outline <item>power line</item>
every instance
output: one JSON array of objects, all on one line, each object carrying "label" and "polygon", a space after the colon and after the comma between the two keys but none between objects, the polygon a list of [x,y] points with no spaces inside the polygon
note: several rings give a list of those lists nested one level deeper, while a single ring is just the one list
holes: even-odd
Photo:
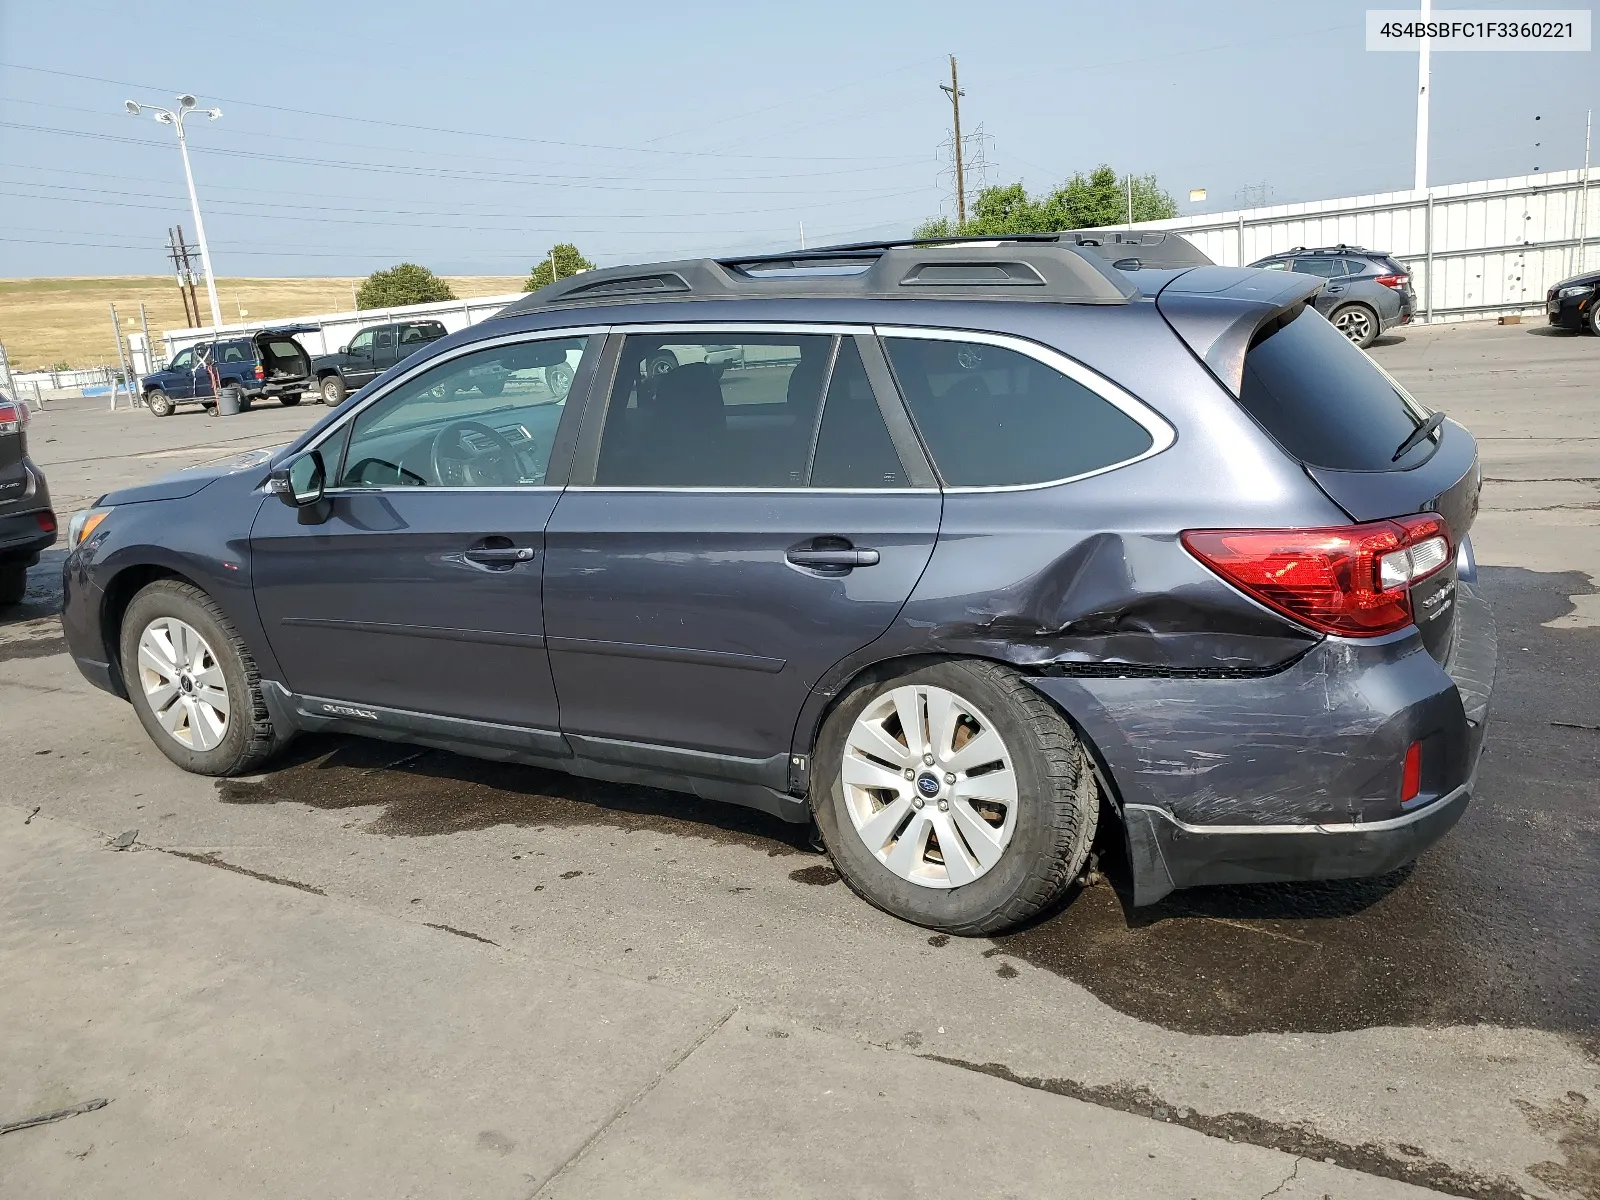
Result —
[{"label": "power line", "polygon": [[[422,125],[289,107],[217,95],[216,99],[226,103],[242,105],[258,109],[400,129],[567,148],[678,157],[727,158],[760,161],[788,161],[794,156],[731,154],[713,151],[692,151],[578,142]],[[163,85],[129,81],[8,62],[0,62],[0,67],[137,89],[163,90]],[[807,156],[820,161],[882,161],[879,155],[858,156]]]}]

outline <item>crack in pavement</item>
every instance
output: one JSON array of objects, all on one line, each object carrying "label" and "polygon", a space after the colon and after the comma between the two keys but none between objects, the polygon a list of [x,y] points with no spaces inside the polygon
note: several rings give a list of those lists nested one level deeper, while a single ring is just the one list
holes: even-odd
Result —
[{"label": "crack in pavement", "polygon": [[1302,1156],[1297,1156],[1293,1162],[1291,1171],[1271,1190],[1263,1194],[1260,1200],[1266,1200],[1270,1197],[1278,1194],[1286,1186],[1297,1177],[1299,1168],[1304,1159]]}]

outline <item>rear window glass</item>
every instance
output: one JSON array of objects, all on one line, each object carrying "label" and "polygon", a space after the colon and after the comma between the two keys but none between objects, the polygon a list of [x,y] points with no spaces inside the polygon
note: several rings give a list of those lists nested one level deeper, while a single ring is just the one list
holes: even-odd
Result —
[{"label": "rear window glass", "polygon": [[1240,403],[1288,452],[1309,465],[1331,469],[1375,471],[1406,468],[1422,461],[1430,454],[1434,444],[1427,439],[1396,464],[1392,454],[1426,416],[1419,407],[1402,395],[1378,367],[1310,306],[1250,348],[1245,358]]},{"label": "rear window glass", "polygon": [[296,342],[281,340],[266,342],[267,353],[276,360],[297,360],[301,355],[300,348]]},{"label": "rear window glass", "polygon": [[952,486],[1012,486],[1044,483],[1079,476],[1139,457],[1153,446],[1152,436],[1142,425],[1089,388],[1035,358],[1010,349],[983,343],[892,337],[885,340],[893,368],[914,419],[945,483]]}]

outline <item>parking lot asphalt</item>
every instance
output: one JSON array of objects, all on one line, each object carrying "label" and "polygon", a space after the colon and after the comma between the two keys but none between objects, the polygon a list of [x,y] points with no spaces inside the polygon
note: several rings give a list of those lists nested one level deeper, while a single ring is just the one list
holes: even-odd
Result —
[{"label": "parking lot asphalt", "polygon": [[[675,796],[352,739],[303,739],[272,772],[220,785],[176,772],[146,740],[127,706],[84,685],[63,653],[50,562],[33,574],[28,605],[0,629],[0,728],[26,731],[0,740],[0,804],[71,831],[139,831],[138,843],[191,857],[167,865],[273,895],[288,880],[337,903],[327,921],[408,923],[479,952],[580,969],[706,1001],[823,1042],[873,1048],[875,1070],[914,1093],[922,1068],[1000,1089],[971,1104],[1017,1121],[1052,1120],[1029,1105],[1066,1098],[1203,1138],[1196,1146],[1258,1146],[1304,1161],[1475,1196],[1600,1197],[1600,815],[1600,339],[1548,334],[1537,327],[1477,325],[1400,330],[1372,353],[1425,402],[1461,420],[1479,436],[1486,484],[1474,540],[1500,627],[1500,671],[1477,797],[1460,826],[1413,867],[1374,882],[1181,892],[1153,909],[1129,908],[1114,848],[1105,855],[1106,878],[1033,927],[1000,939],[947,939],[897,922],[860,903],[788,827]],[[229,420],[62,407],[40,415],[31,438],[62,512],[108,488],[221,454],[284,440],[322,410],[261,410]],[[771,1055],[778,1037],[717,1044],[592,1145],[655,1164],[666,1192],[691,1161],[663,1142],[701,1119],[738,1129],[743,1174],[708,1174],[708,1194],[734,1194],[764,1160],[747,1146],[761,1131],[711,1101],[718,1086],[769,1093],[829,1069]],[[822,1163],[839,1145],[828,1122],[785,1102],[770,1111],[792,1133],[816,1121],[816,1143],[785,1149]],[[0,957],[37,954],[44,933],[25,922],[0,942]],[[600,1161],[573,1158],[551,1190],[576,1196]],[[38,1098],[1,1089],[0,1123]],[[1355,1174],[1308,1194],[1367,1194]],[[1039,1191],[1031,1175],[1017,1174],[1014,1190]]]}]

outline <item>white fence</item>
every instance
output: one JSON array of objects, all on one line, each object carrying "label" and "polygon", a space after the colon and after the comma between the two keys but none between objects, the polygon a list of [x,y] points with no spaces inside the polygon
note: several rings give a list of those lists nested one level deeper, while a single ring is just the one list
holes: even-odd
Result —
[{"label": "white fence", "polygon": [[492,316],[524,294],[512,294],[379,309],[371,309],[267,320],[241,324],[226,324],[218,328],[167,330],[163,335],[166,362],[186,346],[205,340],[294,325],[318,326],[318,331],[295,335],[297,339],[312,356],[333,353],[348,342],[359,329],[396,320],[423,318],[438,320],[452,333]]},{"label": "white fence", "polygon": [[1577,170],[1435,187],[1424,193],[1407,191],[1277,206],[1136,224],[1137,229],[1168,229],[1182,232],[1219,265],[1242,265],[1290,248],[1351,244],[1389,253],[1410,267],[1419,303],[1419,320],[1456,321],[1543,308],[1546,288],[1563,278],[1600,267],[1600,202]]},{"label": "white fence", "polygon": [[106,366],[58,371],[33,371],[27,372],[13,371],[11,375],[15,385],[20,389],[31,389],[36,396],[41,390],[67,390],[85,387],[108,386],[121,374],[116,368]]}]

